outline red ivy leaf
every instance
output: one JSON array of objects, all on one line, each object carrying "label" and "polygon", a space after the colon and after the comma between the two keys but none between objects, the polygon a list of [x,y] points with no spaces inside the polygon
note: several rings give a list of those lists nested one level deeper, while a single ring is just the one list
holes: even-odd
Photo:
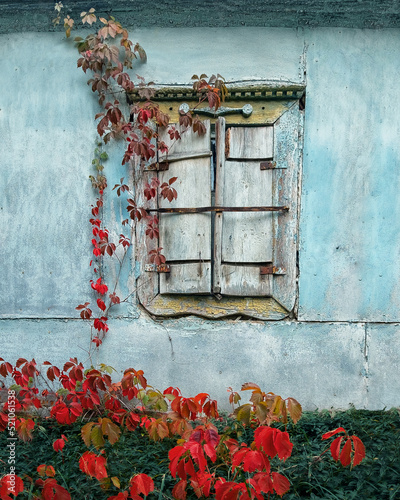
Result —
[{"label": "red ivy leaf", "polygon": [[326,432],[328,433],[323,434],[322,439],[328,439],[334,435],[340,432],[346,433],[347,434],[344,428],[342,427],[340,427],[332,431]]},{"label": "red ivy leaf", "polygon": [[174,499],[181,500],[186,500],[187,493],[186,490],[187,484],[187,480],[181,479],[174,487],[172,491],[172,495]]},{"label": "red ivy leaf", "polygon": [[276,472],[272,472],[273,487],[276,493],[280,496],[284,495],[290,488],[290,483],[288,479],[284,476]]},{"label": "red ivy leaf", "polygon": [[154,483],[151,477],[143,473],[133,476],[130,482],[131,487],[130,490],[130,495],[134,498],[139,498],[135,495],[141,494],[140,493],[146,496],[154,490]]},{"label": "red ivy leaf", "polygon": [[362,461],[365,457],[366,456],[364,444],[363,443],[357,436],[353,435],[351,438],[353,442],[354,448],[354,454],[352,464],[353,467],[361,463]]},{"label": "red ivy leaf", "polygon": [[97,304],[99,308],[103,311],[105,311],[106,307],[106,306],[103,300],[99,299],[97,299]]},{"label": "red ivy leaf", "polygon": [[4,476],[0,480],[0,498],[7,500],[11,499],[10,494],[17,496],[24,491],[24,487],[22,479],[18,476],[9,474]]},{"label": "red ivy leaf", "polygon": [[98,347],[102,344],[102,340],[98,337],[97,336],[93,338],[92,340],[93,344],[94,342],[97,348]]},{"label": "red ivy leaf", "polygon": [[338,436],[331,444],[330,448],[331,454],[334,460],[337,461],[339,460],[339,455],[341,443],[343,439],[343,436]]},{"label": "red ivy leaf", "polygon": [[82,472],[92,477],[94,477],[100,481],[108,477],[106,469],[106,458],[102,456],[98,456],[92,452],[88,451],[81,456],[79,462],[79,466]]},{"label": "red ivy leaf", "polygon": [[340,461],[343,467],[345,467],[349,465],[351,461],[351,440],[349,439],[348,438],[341,452],[340,457]]},{"label": "red ivy leaf", "polygon": [[54,441],[53,444],[53,449],[57,452],[62,452],[63,449],[65,445],[65,441],[67,441],[67,440],[64,435],[62,438],[60,438]]},{"label": "red ivy leaf", "polygon": [[120,302],[120,298],[114,293],[113,293],[109,295],[110,299],[113,304],[119,304]]}]

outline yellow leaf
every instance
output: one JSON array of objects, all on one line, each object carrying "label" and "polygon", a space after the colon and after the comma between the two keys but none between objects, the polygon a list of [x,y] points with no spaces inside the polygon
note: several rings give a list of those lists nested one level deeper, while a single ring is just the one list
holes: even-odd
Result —
[{"label": "yellow leaf", "polygon": [[275,396],[274,403],[271,410],[273,414],[277,416],[281,416],[282,414],[282,408],[284,405],[285,404],[283,398],[282,400],[281,396]]},{"label": "yellow leaf", "polygon": [[118,488],[120,488],[120,481],[118,477],[111,477],[111,480],[114,486]]},{"label": "yellow leaf", "polygon": [[234,413],[239,421],[243,422],[244,424],[249,425],[250,423],[250,418],[251,406],[250,404],[246,404],[237,408]]},{"label": "yellow leaf", "polygon": [[103,435],[103,434],[99,425],[95,424],[92,429],[90,434],[90,438],[93,445],[98,449],[104,446],[105,442]]}]

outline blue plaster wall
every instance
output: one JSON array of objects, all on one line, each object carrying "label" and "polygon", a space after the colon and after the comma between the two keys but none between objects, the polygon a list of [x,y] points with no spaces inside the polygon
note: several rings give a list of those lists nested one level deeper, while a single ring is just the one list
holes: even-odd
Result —
[{"label": "blue plaster wall", "polygon": [[[398,87],[400,30],[239,28],[209,29],[155,29],[137,30],[133,36],[147,49],[148,63],[133,70],[156,83],[188,83],[193,72],[222,73],[228,81],[251,80],[307,82],[307,94],[300,227],[300,267],[298,320],[275,323],[248,321],[209,321],[192,318],[154,322],[132,301],[118,311],[110,322],[110,331],[100,352],[91,361],[105,362],[120,370],[130,366],[143,369],[158,388],[179,385],[186,394],[206,390],[226,405],[226,387],[253,381],[274,392],[298,398],[306,408],[345,407],[352,403],[359,407],[381,408],[400,404],[400,378],[392,375],[398,373],[400,338],[396,322],[400,321],[399,266],[399,120]],[[22,355],[61,364],[72,355],[88,362],[89,328],[79,320],[75,306],[94,299],[89,286],[90,228],[88,222],[92,192],[88,178],[96,136],[93,118],[98,107],[85,83],[86,77],[76,69],[76,54],[59,34],[0,35],[0,55],[3,70],[0,74],[0,129],[2,149],[0,160],[0,325],[1,357],[13,361]],[[112,146],[107,171],[110,186],[129,174],[121,164],[121,145]],[[133,256],[125,267],[121,282],[121,296],[134,290],[135,265]],[[107,219],[111,222],[120,219],[121,208],[112,191],[107,193]],[[110,265],[106,273],[113,276],[116,270]]]},{"label": "blue plaster wall", "polygon": [[394,96],[400,69],[400,39],[398,30],[376,31],[334,29],[307,33],[307,96],[301,221],[299,319],[304,320],[366,321],[375,322],[400,321],[400,234],[399,230],[400,200],[398,195],[400,183],[400,151],[399,147],[400,125],[400,103]]}]

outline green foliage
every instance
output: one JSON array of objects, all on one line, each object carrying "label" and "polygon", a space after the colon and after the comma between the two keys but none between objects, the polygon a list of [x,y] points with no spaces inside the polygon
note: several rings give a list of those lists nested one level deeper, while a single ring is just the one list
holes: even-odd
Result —
[{"label": "green foliage", "polygon": [[[275,459],[270,462],[291,481],[291,490],[283,496],[287,500],[301,499],[348,500],[371,499],[394,500],[400,497],[400,417],[397,410],[375,412],[360,410],[352,410],[333,414],[329,412],[305,412],[297,425],[288,423],[287,428],[294,446],[290,461],[282,463]],[[32,477],[40,464],[52,464],[60,476],[59,483],[67,488],[73,498],[84,498],[88,500],[102,500],[118,493],[118,489],[111,484],[108,491],[103,491],[98,481],[90,478],[79,470],[78,459],[87,449],[80,435],[83,422],[77,422],[70,426],[61,426],[53,421],[43,420],[31,442],[17,442],[18,465],[18,475],[22,477],[26,474]],[[106,440],[107,466],[110,477],[119,477],[122,489],[126,487],[132,475],[141,472],[153,477],[156,491],[148,496],[149,500],[159,498],[159,492],[163,484],[161,498],[172,498],[171,492],[175,483],[168,470],[168,451],[176,445],[176,439],[167,438],[161,441],[150,441],[146,431],[138,427],[135,432],[124,432],[112,447]],[[341,425],[361,438],[367,448],[367,455],[362,464],[352,470],[343,468],[326,454],[320,456],[326,447],[321,438],[322,434]],[[216,423],[220,434],[225,433],[249,445],[253,439],[253,430],[236,421],[224,418]],[[0,476],[7,472],[7,433],[0,433]],[[54,451],[51,445],[62,433],[69,439],[62,455]],[[229,477],[229,471],[221,461],[214,465],[220,476]],[[193,493],[189,493],[187,499],[197,498]],[[27,492],[17,498],[28,498]]]}]

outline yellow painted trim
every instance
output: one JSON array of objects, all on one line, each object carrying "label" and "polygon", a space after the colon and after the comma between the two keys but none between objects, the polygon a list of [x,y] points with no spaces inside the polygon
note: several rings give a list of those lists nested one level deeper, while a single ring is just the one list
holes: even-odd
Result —
[{"label": "yellow painted trim", "polygon": [[263,320],[281,320],[287,317],[289,313],[276,301],[270,297],[224,297],[220,300],[212,296],[165,295],[157,295],[150,303],[144,306],[150,313],[156,316],[170,316],[195,315],[211,319],[217,319],[232,316],[240,316]]},{"label": "yellow painted trim", "polygon": [[[293,104],[293,100],[285,100],[269,101],[257,101],[251,102],[253,109],[252,113],[247,119],[240,113],[224,116],[226,124],[255,124],[259,125],[272,124]],[[158,103],[160,110],[169,115],[171,124],[179,122],[179,107],[183,101],[174,101],[162,101]],[[243,105],[247,104],[251,101],[241,100],[232,102],[225,102],[224,106],[241,109]],[[199,118],[203,119],[209,119],[211,123],[215,123],[217,118],[198,114]],[[190,108],[194,108],[199,101],[192,101],[186,100]],[[199,109],[208,107],[208,103],[204,103],[196,108]]]}]

